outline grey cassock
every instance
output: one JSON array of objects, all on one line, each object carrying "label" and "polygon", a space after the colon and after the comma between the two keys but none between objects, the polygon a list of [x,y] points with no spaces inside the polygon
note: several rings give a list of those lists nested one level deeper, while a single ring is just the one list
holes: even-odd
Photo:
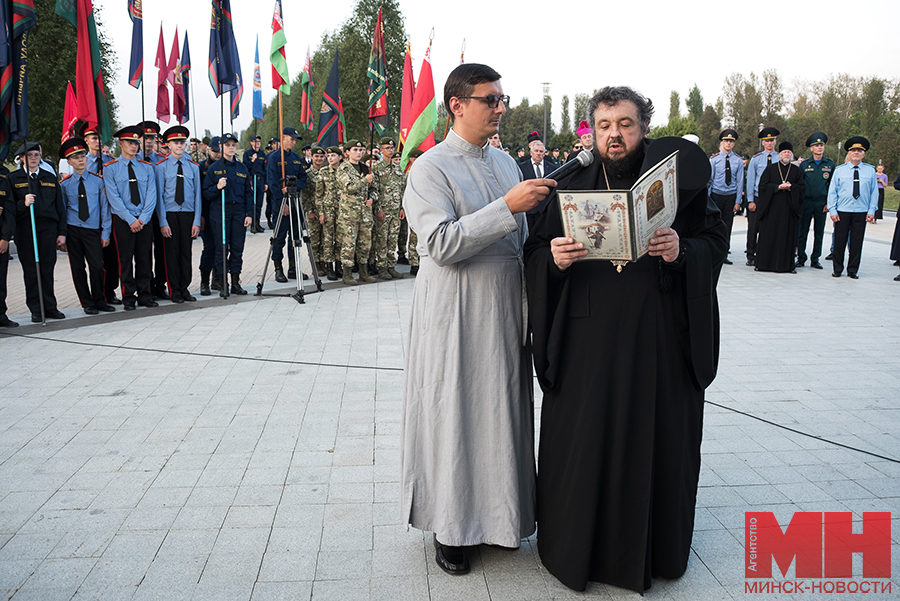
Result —
[{"label": "grey cassock", "polygon": [[434,532],[444,545],[463,546],[485,543],[514,547],[535,531],[535,478],[532,369],[525,342],[525,304],[522,254],[527,228],[524,214],[511,214],[503,196],[522,179],[521,172],[512,157],[487,144],[480,148],[465,141],[451,130],[446,140],[419,157],[410,171],[403,202],[410,226],[417,234],[420,266],[413,297],[406,357],[401,434],[401,507],[403,523]]}]

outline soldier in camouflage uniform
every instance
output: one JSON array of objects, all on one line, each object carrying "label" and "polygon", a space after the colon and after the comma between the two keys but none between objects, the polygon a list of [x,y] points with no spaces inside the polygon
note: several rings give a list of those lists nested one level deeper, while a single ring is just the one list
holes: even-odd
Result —
[{"label": "soldier in camouflage uniform", "polygon": [[199,164],[204,162],[208,158],[206,154],[200,150],[200,140],[196,138],[190,138],[190,150],[189,155],[195,162]]},{"label": "soldier in camouflage uniform", "polygon": [[[416,249],[417,241],[417,234],[409,227],[408,258],[410,266],[410,275],[417,275],[419,268],[419,256]],[[417,158],[423,154],[423,150],[415,149],[409,153],[407,171],[403,177],[402,188],[405,192],[407,179],[409,170]],[[405,214],[401,214],[401,218],[405,219]]]},{"label": "soldier in camouflage uniform", "polygon": [[378,277],[384,280],[399,279],[403,277],[395,268],[396,260],[394,253],[397,244],[404,178],[402,172],[393,164],[394,142],[389,138],[381,138],[382,160],[377,163],[373,169],[377,191],[377,201],[374,207],[375,219],[375,242]]},{"label": "soldier in camouflage uniform", "polygon": [[[341,165],[337,173],[338,188],[340,192],[340,210],[337,225],[338,236],[340,243],[343,274],[342,280],[345,285],[357,285],[351,274],[354,264],[354,256],[358,254],[363,260],[370,252],[373,221],[372,208],[373,201],[369,194],[369,186],[374,178],[360,162],[365,150],[363,144],[356,140],[349,140],[345,146],[349,149],[348,160]],[[359,280],[370,283],[376,281],[367,272],[367,266],[364,261],[359,267]]]},{"label": "soldier in camouflage uniform", "polygon": [[[366,265],[367,273],[371,276],[376,276],[378,271],[376,267],[376,235],[375,231],[376,227],[374,214],[379,201],[378,195],[379,191],[374,174],[373,179],[369,186],[367,197],[373,200],[372,209],[373,214],[369,250],[361,256],[358,248],[356,262],[357,266]],[[363,173],[372,173],[378,158],[367,152],[362,157],[361,162],[364,166]]]},{"label": "soldier in camouflage uniform", "polygon": [[307,225],[310,237],[310,242],[316,261],[316,265],[319,276],[325,276],[327,272],[323,255],[323,225],[319,218],[318,201],[317,196],[318,192],[317,179],[325,164],[325,150],[318,146],[311,146],[312,165],[307,170],[307,185],[301,192],[301,203],[307,218]]},{"label": "soldier in camouflage uniform", "polygon": [[341,153],[339,147],[333,146],[328,148],[326,152],[327,164],[321,168],[317,175],[316,184],[316,193],[317,213],[322,229],[322,253],[321,260],[326,262],[326,275],[329,280],[334,281],[341,278],[340,255],[340,248],[336,235],[336,225],[339,217],[340,197],[340,192],[338,188],[337,173],[341,163]]}]

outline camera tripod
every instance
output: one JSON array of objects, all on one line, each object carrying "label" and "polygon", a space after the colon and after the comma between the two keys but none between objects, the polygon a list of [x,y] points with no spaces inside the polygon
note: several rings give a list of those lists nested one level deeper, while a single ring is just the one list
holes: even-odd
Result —
[{"label": "camera tripod", "polygon": [[[288,175],[283,181],[287,191],[283,196],[273,233],[270,239],[270,247],[260,280],[257,284],[256,296],[262,296],[268,267],[271,261],[275,243],[282,221],[285,217],[285,207],[288,207],[289,231],[297,274],[296,281],[297,292],[289,295],[301,304],[305,303],[302,271],[301,266],[301,250],[305,243],[317,292],[324,291],[318,272],[314,252],[311,245],[309,231],[297,188],[297,177]],[[297,220],[293,219],[296,214]]]}]

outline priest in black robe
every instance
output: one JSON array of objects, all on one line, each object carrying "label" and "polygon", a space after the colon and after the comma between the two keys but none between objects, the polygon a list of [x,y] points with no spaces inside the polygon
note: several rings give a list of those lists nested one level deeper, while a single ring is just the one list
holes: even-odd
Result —
[{"label": "priest in black robe", "polygon": [[705,190],[710,174],[708,159],[698,146],[679,138],[646,139],[653,107],[651,102],[629,88],[603,88],[591,100],[588,108],[595,134],[593,164],[560,181],[557,190],[629,189],[640,175],[678,149],[679,207],[672,227],[658,230],[647,255],[618,271],[610,261],[580,261],[587,251],[563,236],[558,196],[552,197],[525,245],[526,276],[535,368],[543,393],[537,490],[539,554],[548,571],[573,590],[585,590],[588,581],[598,581],[642,592],[651,586],[651,577],[678,578],[685,572],[690,552],[699,472],[704,390],[715,377],[718,355],[719,323],[716,284],[728,247],[725,223]]},{"label": "priest in black robe", "polygon": [[782,142],[778,147],[780,160],[770,165],[764,170],[759,182],[757,204],[758,233],[757,254],[755,264],[756,271],[766,271],[784,273],[796,273],[795,262],[798,222],[805,190],[805,179],[800,169],[790,162],[793,158],[793,145],[789,142]]}]

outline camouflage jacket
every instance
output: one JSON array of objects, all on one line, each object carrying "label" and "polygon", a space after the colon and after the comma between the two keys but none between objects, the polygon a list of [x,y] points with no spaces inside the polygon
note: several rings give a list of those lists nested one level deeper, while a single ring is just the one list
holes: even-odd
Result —
[{"label": "camouflage jacket", "polygon": [[316,206],[317,214],[325,213],[330,214],[336,211],[340,203],[340,193],[338,187],[337,175],[340,165],[335,170],[326,164],[317,174],[315,182],[316,194]]},{"label": "camouflage jacket", "polygon": [[351,162],[347,161],[341,165],[337,172],[337,180],[341,206],[346,205],[350,207],[359,206],[364,206],[367,199],[371,197],[369,193],[369,185],[365,178]]},{"label": "camouflage jacket", "polygon": [[307,184],[300,192],[301,200],[301,204],[305,213],[318,215],[317,187],[316,182],[319,172],[319,170],[312,166],[306,171],[307,177]]},{"label": "camouflage jacket", "polygon": [[381,211],[389,214],[398,215],[401,206],[403,186],[405,179],[398,166],[394,166],[392,163],[381,160],[373,167],[374,181],[377,192],[377,202],[372,206],[376,212]]}]

